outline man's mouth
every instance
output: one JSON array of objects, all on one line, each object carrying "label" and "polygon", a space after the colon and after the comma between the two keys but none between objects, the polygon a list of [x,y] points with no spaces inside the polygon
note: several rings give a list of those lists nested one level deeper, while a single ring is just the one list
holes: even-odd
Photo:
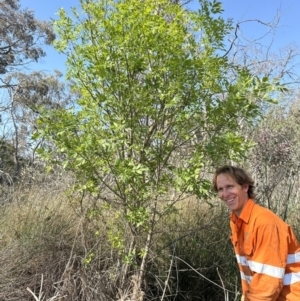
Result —
[{"label": "man's mouth", "polygon": [[229,204],[234,202],[234,198],[230,199],[225,201],[228,203],[229,203]]}]

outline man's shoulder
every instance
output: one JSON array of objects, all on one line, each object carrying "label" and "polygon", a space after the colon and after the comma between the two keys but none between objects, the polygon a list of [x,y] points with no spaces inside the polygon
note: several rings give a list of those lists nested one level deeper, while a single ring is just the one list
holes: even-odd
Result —
[{"label": "man's shoulder", "polygon": [[256,224],[259,225],[274,224],[272,223],[279,224],[285,224],[283,220],[277,215],[272,211],[267,208],[264,207],[259,204],[256,203],[253,207],[250,220],[255,221]]},{"label": "man's shoulder", "polygon": [[273,214],[271,213],[275,214],[272,211],[262,205],[258,203],[255,203],[253,207],[253,211],[256,213],[261,214],[268,214],[270,213]]}]

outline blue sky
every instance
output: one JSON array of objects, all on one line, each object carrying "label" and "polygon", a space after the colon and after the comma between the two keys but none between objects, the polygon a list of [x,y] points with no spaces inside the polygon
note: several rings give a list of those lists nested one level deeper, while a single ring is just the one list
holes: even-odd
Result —
[{"label": "blue sky", "polygon": [[[257,19],[266,22],[270,22],[278,13],[280,16],[280,22],[274,36],[268,35],[269,42],[272,38],[272,50],[275,52],[281,48],[291,44],[300,46],[300,37],[299,33],[300,25],[300,0],[221,0],[224,10],[224,18],[231,18],[236,22],[243,20],[252,20]],[[36,17],[43,20],[53,19],[58,18],[56,14],[61,6],[68,10],[71,7],[79,5],[79,0],[21,0],[20,2],[23,8],[27,7],[35,12]],[[46,48],[47,55],[37,66],[33,66],[34,68],[49,71],[57,69],[63,72],[65,70],[64,63],[64,57],[50,47]],[[260,37],[266,32],[266,28],[257,22],[249,22],[242,25],[242,30],[250,38]],[[198,1],[194,0],[190,5],[193,9],[197,8]]]},{"label": "blue sky", "polygon": [[[278,13],[280,17],[280,22],[276,31],[274,39],[274,47],[281,47],[291,43],[294,43],[300,45],[300,38],[299,34],[300,24],[300,19],[299,15],[300,11],[300,0],[224,0],[222,2],[225,10],[224,15],[227,18],[234,18],[235,21],[254,19],[258,19],[269,23]],[[247,25],[248,32],[255,36],[259,35],[264,29],[264,27],[254,22],[252,22]],[[245,29],[246,25],[243,25]]]}]

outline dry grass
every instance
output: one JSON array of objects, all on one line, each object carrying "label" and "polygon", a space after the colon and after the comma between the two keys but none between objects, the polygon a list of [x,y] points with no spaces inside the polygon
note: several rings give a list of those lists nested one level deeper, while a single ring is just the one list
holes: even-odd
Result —
[{"label": "dry grass", "polygon": [[[12,201],[1,208],[2,212],[0,219],[0,260],[2,264],[0,275],[0,300],[15,301],[35,300],[42,301],[58,300],[63,301],[90,301],[129,300],[133,282],[129,275],[124,283],[121,278],[122,264],[121,254],[112,249],[107,237],[107,225],[112,223],[110,214],[88,218],[86,213],[96,205],[87,202],[75,210],[61,190],[44,187],[27,191],[21,190],[15,193]],[[181,203],[176,214],[172,212],[167,219],[161,220],[154,238],[147,267],[146,279],[144,284],[145,300],[206,300],[223,300],[227,293],[228,300],[235,300],[237,295],[235,291],[239,283],[235,261],[228,238],[228,225],[227,214],[221,206],[211,207],[192,199]],[[144,237],[140,237],[141,243]]]},{"label": "dry grass", "polygon": [[[109,248],[105,237],[95,236],[95,229],[93,224],[88,222],[84,213],[80,215],[70,206],[70,202],[61,191],[47,191],[43,189],[29,191],[25,197],[15,197],[14,201],[2,207],[2,213],[0,219],[0,260],[2,264],[0,275],[0,300],[15,301],[35,300],[33,296],[27,289],[28,287],[37,297],[40,293],[41,281],[43,276],[43,298],[47,300],[54,296],[60,296],[59,300],[109,300],[111,289],[108,284],[112,280],[113,270],[116,261],[115,254]],[[85,259],[93,252],[95,260],[89,265],[85,265]]]}]

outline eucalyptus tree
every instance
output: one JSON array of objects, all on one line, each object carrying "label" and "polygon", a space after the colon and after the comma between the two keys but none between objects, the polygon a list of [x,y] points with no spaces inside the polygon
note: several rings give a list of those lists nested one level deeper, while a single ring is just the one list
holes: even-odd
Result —
[{"label": "eucalyptus tree", "polygon": [[[40,107],[50,108],[54,108],[67,105],[70,101],[73,94],[67,89],[65,84],[61,80],[62,74],[58,71],[53,74],[49,74],[39,71],[32,71],[33,65],[46,55],[45,46],[52,44],[55,37],[51,21],[42,21],[36,18],[33,11],[29,9],[22,9],[18,0],[10,0],[8,1],[0,1],[0,80],[1,97],[0,99],[1,131],[1,138],[4,144],[8,144],[8,149],[13,149],[13,152],[5,153],[1,152],[0,157],[2,157],[2,171],[7,172],[15,179],[19,178],[21,167],[20,160],[25,158],[29,163],[34,163],[35,151],[40,142],[33,142],[30,138],[34,131],[35,127],[35,120],[39,114]],[[14,167],[12,172],[11,162],[14,162]],[[3,158],[11,158],[7,160]]]},{"label": "eucalyptus tree", "polygon": [[16,72],[6,76],[6,82],[11,86],[9,90],[9,113],[8,117],[10,121],[12,130],[11,140],[14,147],[14,152],[10,155],[13,155],[15,163],[15,173],[14,177],[18,178],[21,167],[20,164],[20,159],[26,159],[29,164],[33,167],[35,163],[36,154],[36,150],[43,141],[42,139],[34,141],[31,138],[36,129],[36,120],[39,116],[42,108],[47,110],[50,109],[55,110],[63,107],[67,107],[71,105],[76,95],[68,89],[67,84],[61,80],[62,74],[57,71],[53,74],[46,74],[38,71],[34,71],[29,74],[20,72]]},{"label": "eucalyptus tree", "polygon": [[[107,0],[103,1],[81,0],[81,11],[74,9],[71,17],[62,8],[55,26],[57,35],[56,48],[67,55],[67,78],[73,81],[73,87],[81,94],[75,107],[67,109],[45,110],[39,119],[36,137],[42,137],[54,143],[55,149],[41,148],[40,154],[49,159],[50,164],[57,163],[74,172],[77,178],[76,190],[91,194],[101,204],[106,204],[99,212],[106,209],[114,213],[114,223],[109,226],[108,236],[113,246],[123,253],[123,263],[119,278],[125,280],[131,271],[134,275],[132,300],[143,300],[142,284],[144,279],[157,224],[160,218],[171,212],[175,204],[194,194],[200,199],[209,196],[209,180],[203,176],[204,171],[224,160],[236,160],[243,155],[249,143],[238,133],[241,120],[250,123],[259,117],[261,102],[271,101],[270,95],[282,87],[267,77],[259,78],[245,68],[229,63],[223,39],[232,31],[231,23],[221,18],[222,8],[220,2],[201,0],[199,11],[190,11],[179,5],[168,0]],[[120,288],[124,290],[124,283],[121,279]]]},{"label": "eucalyptus tree", "polygon": [[[20,68],[33,61],[37,62],[42,57],[46,55],[42,45],[51,44],[55,36],[50,22],[42,21],[35,18],[33,11],[26,9],[24,10],[20,8],[19,0],[0,0],[0,7],[0,74],[6,74]],[[8,86],[1,77],[2,84],[0,86],[2,88]]]}]

